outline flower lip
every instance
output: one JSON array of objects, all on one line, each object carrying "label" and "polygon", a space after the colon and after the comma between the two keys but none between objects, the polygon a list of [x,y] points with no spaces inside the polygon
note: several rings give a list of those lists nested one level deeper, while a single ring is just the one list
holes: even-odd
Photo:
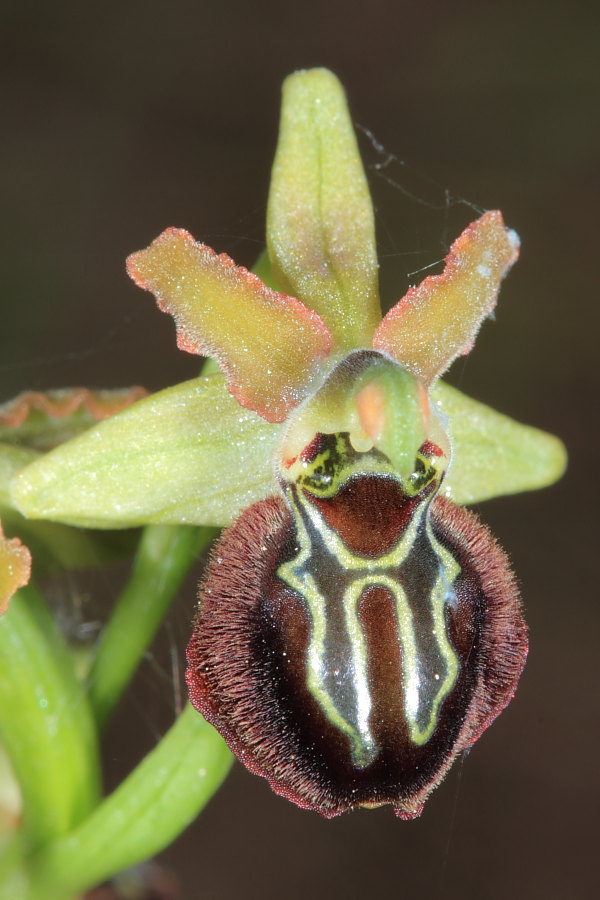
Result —
[{"label": "flower lip", "polygon": [[218,542],[202,586],[198,618],[188,649],[187,680],[193,705],[223,734],[230,747],[250,770],[268,779],[274,790],[299,805],[330,817],[354,807],[390,803],[402,819],[418,815],[427,796],[444,775],[458,753],[472,744],[512,697],[525,660],[527,640],[516,585],[504,554],[474,515],[438,498],[432,508],[432,525],[438,540],[455,551],[464,571],[457,585],[454,605],[448,608],[449,633],[461,661],[457,682],[440,709],[440,726],[420,747],[408,740],[401,703],[402,658],[395,640],[390,644],[392,607],[385,591],[374,587],[365,592],[360,611],[370,661],[368,679],[374,699],[370,716],[376,748],[370,762],[358,768],[351,755],[348,737],[327,720],[307,685],[305,665],[311,627],[305,606],[276,575],[282,560],[294,553],[295,539],[289,510],[281,498],[272,497],[249,508]]}]

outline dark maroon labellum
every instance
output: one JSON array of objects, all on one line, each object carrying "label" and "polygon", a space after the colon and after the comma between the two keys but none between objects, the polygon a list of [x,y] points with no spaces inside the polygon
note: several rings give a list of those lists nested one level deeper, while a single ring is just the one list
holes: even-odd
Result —
[{"label": "dark maroon labellum", "polygon": [[512,698],[525,661],[528,643],[517,588],[505,555],[475,515],[435,495],[436,489],[424,467],[412,495],[395,478],[377,474],[355,475],[327,493],[308,483],[285,486],[286,497],[273,497],[249,507],[216,544],[200,594],[200,606],[188,653],[187,679],[192,703],[223,735],[233,751],[250,770],[268,779],[274,791],[329,818],[354,807],[391,803],[397,815],[406,819],[418,816],[429,793],[440,782],[458,753],[472,744]]}]

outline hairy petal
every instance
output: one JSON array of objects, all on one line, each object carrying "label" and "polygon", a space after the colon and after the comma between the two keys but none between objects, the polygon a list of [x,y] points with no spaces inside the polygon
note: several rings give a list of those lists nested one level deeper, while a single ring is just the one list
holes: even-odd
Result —
[{"label": "hairy petal", "polygon": [[19,510],[27,517],[48,519],[86,527],[120,528],[149,523],[227,525],[246,505],[273,492],[272,458],[282,427],[264,422],[257,414],[242,409],[228,393],[223,376],[219,373],[185,382],[149,396],[118,415],[102,422],[23,469],[12,482],[12,500]]},{"label": "hairy petal", "polygon": [[[328,818],[358,806],[390,804],[401,819],[418,817],[430,792],[441,781],[458,753],[471,746],[512,698],[525,660],[528,645],[516,583],[505,555],[473,513],[438,498],[434,502],[426,539],[407,543],[406,508],[391,479],[365,479],[351,517],[343,517],[344,532],[359,540],[355,549],[345,543],[344,556],[354,556],[354,566],[343,572],[338,555],[302,552],[305,594],[299,581],[293,589],[281,579],[291,554],[308,539],[294,526],[294,517],[281,497],[272,497],[248,508],[216,544],[201,589],[195,629],[188,648],[187,680],[192,704],[222,733],[230,748],[249,770],[266,778],[275,792]],[[409,724],[414,712],[414,694],[435,696],[440,671],[446,673],[446,697],[435,712],[429,736],[410,736]],[[443,576],[452,575],[452,602],[441,608],[434,630],[431,617],[436,589],[427,569],[434,562],[433,551],[444,554]],[[384,557],[374,550],[378,530],[388,541]],[[420,676],[409,690],[411,659]],[[434,583],[447,592],[449,583],[440,577]],[[400,617],[397,603],[408,604]],[[375,567],[365,579],[369,562]]]},{"label": "hairy petal", "polygon": [[501,280],[518,257],[519,239],[515,232],[504,227],[501,212],[491,210],[467,227],[451,247],[442,274],[428,277],[419,286],[412,288],[386,315],[374,334],[373,345],[376,349],[387,352],[428,385],[447,369],[457,356],[469,352],[483,319],[494,309]]},{"label": "hairy petal", "polygon": [[556,482],[563,474],[567,459],[564,446],[558,438],[534,427],[523,425],[479,402],[468,397],[449,385],[438,381],[431,393],[432,402],[445,421],[452,448],[452,462],[442,489],[448,498],[459,504],[470,504],[498,496],[542,488]]},{"label": "hairy petal", "polygon": [[214,357],[227,377],[229,389],[239,403],[271,422],[283,421],[291,409],[302,400],[313,377],[331,348],[331,335],[319,316],[294,298],[268,288],[257,276],[238,266],[225,254],[217,255],[211,248],[196,242],[189,233],[181,229],[169,228],[146,249],[133,254],[127,260],[127,272],[139,286],[155,294],[160,308],[176,319],[178,347],[186,351]]},{"label": "hairy petal", "polygon": [[6,612],[10,600],[16,591],[28,583],[31,569],[31,557],[27,548],[16,538],[6,540],[0,523],[0,615]]},{"label": "hairy petal", "polygon": [[343,90],[337,78],[326,68],[295,72],[284,83],[279,140],[272,173],[267,222],[267,242],[274,275],[279,283],[322,316],[333,334],[337,348],[347,350],[369,345],[373,331],[380,318],[373,212],[369,192]]}]

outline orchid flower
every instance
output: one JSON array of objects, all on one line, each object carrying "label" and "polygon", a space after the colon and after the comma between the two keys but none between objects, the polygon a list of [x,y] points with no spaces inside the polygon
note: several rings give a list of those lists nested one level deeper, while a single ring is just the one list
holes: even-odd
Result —
[{"label": "orchid flower", "polygon": [[551,484],[564,471],[564,448],[556,438],[497,413],[439,380],[455,359],[471,350],[479,328],[495,307],[500,283],[518,257],[519,239],[496,211],[486,212],[453,241],[441,274],[427,277],[381,316],[373,208],[342,87],[330,71],[317,69],[294,73],[284,84],[280,132],[268,204],[267,247],[253,274],[176,227],[167,229],[147,248],[129,256],[127,271],[175,320],[179,348],[216,361],[197,378],[142,398],[38,457],[16,461],[6,492],[6,505],[31,521],[48,520],[77,528],[118,529],[142,525],[225,525],[204,576],[188,658],[187,680],[192,704],[218,729],[239,759],[291,801],[329,817],[357,806],[391,805],[400,818],[414,818],[460,751],[472,745],[513,696],[526,657],[527,639],[516,583],[506,556],[483,524],[463,505]]}]

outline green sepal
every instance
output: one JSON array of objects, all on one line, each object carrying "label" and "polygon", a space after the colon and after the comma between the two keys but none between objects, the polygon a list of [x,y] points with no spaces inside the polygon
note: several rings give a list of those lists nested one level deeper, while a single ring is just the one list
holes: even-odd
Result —
[{"label": "green sepal", "polygon": [[15,509],[10,493],[10,484],[15,475],[27,465],[40,458],[41,454],[28,448],[0,443],[0,518],[7,538],[18,537],[23,541],[32,553],[34,575],[41,575],[67,569],[97,566],[131,553],[135,546],[137,533],[131,531],[103,532],[75,529],[59,523],[28,520]]},{"label": "green sepal", "polygon": [[343,351],[370,346],[372,335],[381,317],[378,290],[378,271],[372,203],[343,89],[336,76],[325,68],[295,72],[284,83],[279,138],[272,174],[267,217],[267,243],[274,276],[282,287],[320,315],[334,336],[336,348]]},{"label": "green sepal", "polygon": [[12,500],[26,517],[49,519],[83,527],[122,528],[151,523],[227,525],[247,506],[273,492],[272,458],[282,427],[268,423],[256,414],[239,406],[227,391],[223,375],[215,374],[182,383],[146,398],[59,447],[24,469],[12,482]]},{"label": "green sepal", "polygon": [[479,402],[468,397],[449,385],[439,382],[431,391],[432,401],[444,419],[452,447],[452,460],[442,490],[448,498],[462,505],[478,502],[498,496],[538,489],[550,485],[559,479],[565,470],[567,459],[565,447],[558,438],[534,427],[523,425]]},{"label": "green sepal", "polygon": [[10,494],[10,484],[15,475],[26,466],[38,459],[40,455],[38,452],[25,447],[20,447],[5,443],[0,443],[0,509],[12,507],[12,500]]}]

